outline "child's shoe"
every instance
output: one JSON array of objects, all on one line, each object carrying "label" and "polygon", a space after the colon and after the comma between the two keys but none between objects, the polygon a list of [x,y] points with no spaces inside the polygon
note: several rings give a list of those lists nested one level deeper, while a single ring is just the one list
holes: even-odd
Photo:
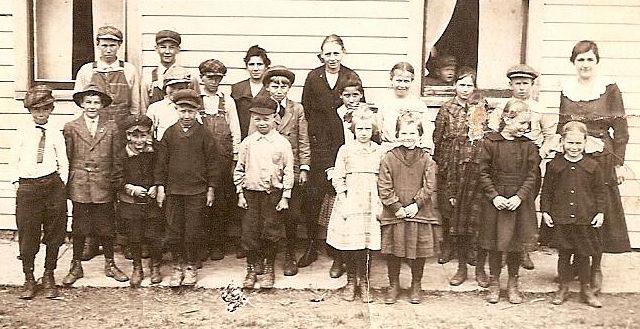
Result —
[{"label": "child's shoe", "polygon": [[591,286],[593,293],[597,296],[600,292],[602,287],[602,283],[603,277],[601,267],[598,267],[591,270]]},{"label": "child's shoe", "polygon": [[253,264],[247,264],[247,273],[243,282],[243,288],[248,289],[253,289],[255,285],[257,278]]},{"label": "child's shoe", "polygon": [[552,304],[556,305],[560,305],[564,303],[567,299],[569,291],[569,286],[565,283],[561,283],[559,289],[556,293],[552,301]]},{"label": "child's shoe", "polygon": [[152,284],[157,284],[162,282],[162,276],[160,270],[160,266],[161,262],[162,261],[153,259],[151,262],[151,275],[150,279]]},{"label": "child's shoe", "polygon": [[260,284],[261,288],[265,289],[269,289],[273,288],[275,279],[274,266],[273,264],[267,263],[265,267],[264,268],[264,276],[262,279]]},{"label": "child's shoe", "polygon": [[125,282],[129,280],[129,277],[118,268],[112,258],[105,258],[105,262],[104,269],[105,276],[114,278],[117,281],[121,282]]},{"label": "child's shoe", "polygon": [[589,284],[581,284],[581,288],[580,295],[582,301],[588,305],[595,308],[601,308],[602,304],[601,303],[593,293],[593,292]]},{"label": "child's shoe", "polygon": [[329,273],[331,278],[338,278],[342,276],[345,272],[345,267],[343,262],[342,261],[334,260],[330,269]]},{"label": "child's shoe", "polygon": [[63,280],[63,285],[68,286],[69,286],[76,282],[77,280],[78,279],[83,277],[83,269],[80,260],[72,260],[69,272],[65,277]]},{"label": "child's shoe", "polygon": [[387,293],[385,299],[385,304],[395,304],[397,301],[398,296],[400,291],[399,278],[390,278],[390,286],[387,291]]},{"label": "child's shoe", "polygon": [[30,273],[25,273],[25,281],[22,292],[19,298],[22,299],[29,300],[34,298],[36,294],[37,285],[36,281],[32,272]]},{"label": "child's shoe", "polygon": [[421,283],[420,281],[416,281],[411,283],[411,287],[409,293],[409,300],[411,304],[420,304],[422,300],[421,295],[422,294]]},{"label": "child's shoe", "polygon": [[295,276],[298,272],[298,266],[295,258],[295,254],[288,250],[285,254],[285,259],[284,263],[283,274],[286,276]]},{"label": "child's shoe", "polygon": [[500,289],[500,285],[499,276],[498,277],[494,276],[490,276],[489,283],[489,294],[487,298],[487,302],[494,304],[499,302]]},{"label": "child's shoe", "polygon": [[172,287],[181,287],[184,276],[182,265],[177,263],[172,266],[172,274],[169,282],[169,286]]},{"label": "child's shoe", "polygon": [[458,260],[458,270],[450,280],[449,284],[453,286],[458,286],[465,282],[467,278],[467,266],[466,262]]},{"label": "child's shoe", "polygon": [[527,270],[533,270],[535,269],[535,265],[532,261],[530,257],[529,252],[525,251],[523,251],[522,256],[522,260],[521,267]]},{"label": "child's shoe", "polygon": [[59,295],[55,280],[53,270],[45,269],[44,273],[43,274],[42,280],[44,291],[44,295],[45,297],[50,299],[55,298],[57,298]]},{"label": "child's shoe", "polygon": [[359,282],[359,287],[361,298],[363,303],[372,303],[373,301],[371,294],[370,286],[370,282],[366,276],[361,276]]},{"label": "child's shoe", "polygon": [[347,283],[343,291],[343,300],[348,301],[354,301],[355,297],[356,283],[356,276],[352,274],[348,273],[347,276]]},{"label": "child's shoe", "polygon": [[130,282],[130,286],[135,288],[140,287],[142,281],[144,277],[142,265],[140,261],[134,261],[133,265],[133,269]]},{"label": "child's shoe", "polygon": [[192,265],[189,265],[185,267],[184,272],[184,277],[182,281],[182,285],[187,286],[193,286],[196,284],[197,280],[197,272],[196,267]]},{"label": "child's shoe", "polygon": [[511,274],[508,278],[508,298],[510,303],[515,304],[521,304],[523,301],[522,295],[518,289],[518,276],[516,275],[511,276]]},{"label": "child's shoe", "polygon": [[484,268],[479,266],[476,266],[475,271],[475,275],[476,281],[479,287],[486,288],[490,287],[489,286],[489,281]]}]

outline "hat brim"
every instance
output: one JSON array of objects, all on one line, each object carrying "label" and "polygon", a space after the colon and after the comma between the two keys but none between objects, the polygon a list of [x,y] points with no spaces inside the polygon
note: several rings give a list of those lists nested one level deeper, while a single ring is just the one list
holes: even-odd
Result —
[{"label": "hat brim", "polygon": [[30,106],[25,106],[25,108],[30,109],[43,107],[51,104],[55,102],[55,98],[53,97],[49,97],[49,98],[38,103],[29,105]]},{"label": "hat brim", "polygon": [[112,101],[111,97],[106,94],[96,90],[88,90],[84,91],[77,92],[73,95],[73,99],[76,104],[80,107],[84,97],[88,95],[97,95],[101,97],[102,103],[103,108],[108,107],[112,102]]},{"label": "hat brim", "polygon": [[510,79],[515,78],[529,78],[535,80],[537,77],[537,75],[535,75],[528,73],[521,72],[517,72],[508,75],[506,76]]},{"label": "hat brim", "polygon": [[200,104],[191,100],[182,99],[182,100],[175,101],[173,102],[177,105],[188,105],[193,108],[196,109],[200,108]]},{"label": "hat brim", "polygon": [[184,83],[188,84],[192,81],[184,79],[170,79],[172,80],[165,81],[163,86],[165,87],[171,85],[179,83]]},{"label": "hat brim", "polygon": [[134,125],[126,129],[127,134],[128,133],[138,130],[142,132],[148,132],[151,130],[151,126],[143,125]]},{"label": "hat brim", "polygon": [[122,41],[122,38],[119,37],[113,34],[105,34],[103,35],[98,36],[95,38],[99,40],[101,39],[105,39],[118,41]]},{"label": "hat brim", "polygon": [[249,109],[249,112],[258,114],[265,115],[275,114],[275,109],[268,108],[262,107],[253,107]]},{"label": "hat brim", "polygon": [[177,40],[173,38],[169,37],[164,37],[156,40],[156,44],[159,44],[163,42],[168,41],[175,43],[176,45],[180,45],[180,42]]},{"label": "hat brim", "polygon": [[267,85],[272,76],[283,76],[289,79],[292,85],[294,85],[293,84],[295,80],[295,74],[292,72],[288,70],[280,69],[276,69],[272,70],[268,70],[265,74],[263,78],[263,85]]}]

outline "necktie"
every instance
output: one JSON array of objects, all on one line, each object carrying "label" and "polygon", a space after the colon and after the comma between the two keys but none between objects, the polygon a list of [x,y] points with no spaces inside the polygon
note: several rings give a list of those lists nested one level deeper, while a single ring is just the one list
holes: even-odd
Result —
[{"label": "necktie", "polygon": [[278,113],[281,119],[282,117],[283,119],[285,112],[285,108],[282,104],[278,104]]},{"label": "necktie", "polygon": [[42,163],[44,154],[46,138],[46,133],[45,135],[46,128],[42,126],[36,125],[35,127],[41,130],[42,134],[38,145],[37,154],[37,163]]},{"label": "necktie", "polygon": [[96,130],[97,128],[96,121],[95,119],[90,121],[90,132],[92,137],[95,137]]}]

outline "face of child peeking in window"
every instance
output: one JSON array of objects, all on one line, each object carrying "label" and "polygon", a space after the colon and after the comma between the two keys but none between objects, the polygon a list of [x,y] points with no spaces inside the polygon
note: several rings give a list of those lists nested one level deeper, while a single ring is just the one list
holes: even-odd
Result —
[{"label": "face of child peeking in window", "polygon": [[97,45],[100,51],[101,57],[102,60],[107,63],[110,64],[116,61],[117,57],[117,53],[121,45],[121,42],[115,40],[107,39],[98,39]]},{"label": "face of child peeking in window", "polygon": [[264,135],[268,134],[273,128],[275,124],[274,114],[266,114],[252,113],[252,120],[256,127],[258,132]]},{"label": "face of child peeking in window", "polygon": [[205,75],[201,75],[201,77],[204,87],[206,91],[212,94],[218,93],[217,92],[220,84],[224,76],[220,75],[210,74],[203,74]]},{"label": "face of child peeking in window", "polygon": [[246,70],[249,72],[251,79],[256,80],[261,80],[264,74],[267,67],[266,66],[263,60],[260,56],[252,56],[246,64]]},{"label": "face of child peeking in window", "polygon": [[522,100],[528,100],[531,96],[532,89],[533,85],[533,79],[524,77],[515,77],[510,80],[510,86],[512,90],[513,97]]},{"label": "face of child peeking in window", "polygon": [[350,87],[345,87],[343,91],[340,96],[343,103],[348,109],[355,110],[358,106],[362,98],[362,94],[359,89],[355,86],[348,86]]},{"label": "face of child peeking in window", "polygon": [[413,149],[420,138],[420,132],[417,124],[409,123],[411,124],[401,124],[398,131],[398,141],[401,145],[410,149]]},{"label": "face of child peeking in window", "polygon": [[451,84],[454,82],[456,75],[456,66],[453,66],[449,65],[451,66],[446,66],[442,67],[437,70],[437,74],[440,79],[441,80],[447,83]]},{"label": "face of child peeking in window", "polygon": [[411,84],[414,78],[414,74],[410,72],[403,70],[395,69],[391,78],[391,85],[397,97],[402,98],[408,95]]},{"label": "face of child peeking in window", "polygon": [[48,105],[37,107],[33,107],[29,108],[32,117],[34,122],[39,125],[43,125],[47,123],[48,119],[54,108],[54,104],[46,104]]},{"label": "face of child peeking in window", "polygon": [[290,88],[290,85],[285,83],[272,81],[268,83],[270,84],[266,87],[270,94],[272,99],[279,103],[286,97]]},{"label": "face of child peeking in window", "polygon": [[134,131],[127,133],[127,137],[129,146],[136,151],[141,152],[146,148],[148,142],[151,138],[150,132],[145,132],[138,130],[134,130]]},{"label": "face of child peeking in window", "polygon": [[530,112],[521,112],[513,118],[503,118],[505,125],[502,131],[502,135],[507,139],[511,139],[523,136],[526,133],[530,131]]},{"label": "face of child peeking in window", "polygon": [[562,142],[564,150],[564,157],[568,160],[573,161],[577,161],[581,159],[583,155],[584,150],[586,141],[586,135],[578,131],[569,131],[564,134],[562,138]]},{"label": "face of child peeking in window", "polygon": [[373,125],[371,121],[367,120],[358,120],[354,126],[354,131],[357,142],[364,144],[369,143],[371,139],[373,131]]},{"label": "face of child peeking in window", "polygon": [[344,55],[344,50],[342,46],[334,42],[327,42],[322,46],[321,57],[325,65],[325,70],[330,73],[338,73],[340,69],[340,65]]},{"label": "face of child peeking in window", "polygon": [[456,81],[455,85],[456,97],[460,101],[466,102],[474,91],[475,89],[475,85],[473,80],[469,75],[463,78]]},{"label": "face of child peeking in window", "polygon": [[88,95],[83,97],[81,104],[81,108],[82,107],[85,115],[90,119],[94,119],[99,115],[99,111],[103,106],[101,97],[98,95]]},{"label": "face of child peeking in window", "polygon": [[181,127],[186,128],[192,127],[196,121],[197,109],[187,104],[180,104],[176,106],[179,117],[179,120]]}]

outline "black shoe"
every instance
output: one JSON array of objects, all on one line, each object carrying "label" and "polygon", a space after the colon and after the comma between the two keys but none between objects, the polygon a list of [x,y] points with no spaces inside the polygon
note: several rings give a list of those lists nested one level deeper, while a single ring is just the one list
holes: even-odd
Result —
[{"label": "black shoe", "polygon": [[132,274],[131,275],[130,286],[134,288],[139,288],[144,278],[142,264],[138,262],[139,263],[134,263],[133,268]]},{"label": "black shoe", "polygon": [[81,263],[81,261],[77,260],[72,260],[69,272],[65,277],[63,280],[63,285],[68,286],[72,285],[78,279],[83,277],[83,269]]},{"label": "black shoe", "polygon": [[287,252],[285,255],[285,257],[283,273],[285,276],[295,276],[298,272],[298,266],[293,253]]},{"label": "black shoe", "polygon": [[23,288],[23,289],[19,298],[22,299],[29,300],[34,298],[36,294],[37,286],[36,280],[35,279],[32,273],[30,274],[25,274],[25,282]]},{"label": "black shoe", "polygon": [[151,274],[150,279],[152,284],[157,284],[162,282],[162,276],[160,270],[160,266],[161,262],[162,261],[153,259],[152,261],[151,259]]},{"label": "black shoe", "polygon": [[42,282],[44,290],[44,296],[47,298],[55,298],[59,296],[58,290],[56,284],[53,272],[53,270],[45,270],[45,271],[42,278]]},{"label": "black shoe", "polygon": [[331,278],[340,278],[345,272],[345,268],[344,264],[340,261],[336,261],[334,260],[330,269],[329,273]]},{"label": "black shoe", "polygon": [[125,282],[129,280],[129,277],[118,268],[114,261],[114,259],[105,258],[104,270],[105,276],[114,278],[117,281],[121,282]]},{"label": "black shoe", "polygon": [[298,267],[301,268],[307,267],[317,260],[318,256],[318,253],[315,247],[315,244],[312,240],[307,247],[307,248],[304,253],[298,261],[297,264]]},{"label": "black shoe", "polygon": [[224,253],[221,247],[212,247],[209,251],[209,258],[212,260],[216,261],[224,259]]},{"label": "black shoe", "polygon": [[421,282],[419,281],[417,282],[413,282],[411,283],[411,287],[409,291],[409,300],[411,304],[420,304],[422,300],[421,293],[422,295],[422,291]]}]

